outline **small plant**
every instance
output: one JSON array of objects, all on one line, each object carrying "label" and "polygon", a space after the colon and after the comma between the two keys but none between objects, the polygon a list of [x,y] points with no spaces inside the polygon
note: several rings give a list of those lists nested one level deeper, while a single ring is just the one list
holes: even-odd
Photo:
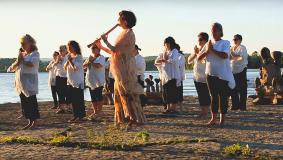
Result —
[{"label": "small plant", "polygon": [[231,156],[250,156],[251,154],[251,150],[249,146],[250,145],[242,146],[238,143],[236,144],[232,144],[234,145],[227,146],[223,148],[223,153],[226,154],[230,155]]},{"label": "small plant", "polygon": [[138,141],[144,143],[149,141],[149,137],[150,137],[148,132],[146,131],[140,131],[142,132],[138,132],[135,137],[134,140],[134,141]]},{"label": "small plant", "polygon": [[25,136],[20,136],[18,137],[0,137],[0,143],[14,143],[29,144],[34,144],[39,143],[39,140],[36,139],[31,137]]},{"label": "small plant", "polygon": [[67,143],[71,141],[70,140],[69,136],[65,136],[61,135],[59,136],[57,136],[51,137],[49,141],[48,142],[49,144],[54,145],[62,145]]}]

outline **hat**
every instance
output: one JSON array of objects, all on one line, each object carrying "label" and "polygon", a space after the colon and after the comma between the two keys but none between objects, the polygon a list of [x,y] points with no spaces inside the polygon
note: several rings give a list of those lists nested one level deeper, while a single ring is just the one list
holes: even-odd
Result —
[{"label": "hat", "polygon": [[142,50],[137,46],[139,45],[135,45],[135,48],[140,51]]}]

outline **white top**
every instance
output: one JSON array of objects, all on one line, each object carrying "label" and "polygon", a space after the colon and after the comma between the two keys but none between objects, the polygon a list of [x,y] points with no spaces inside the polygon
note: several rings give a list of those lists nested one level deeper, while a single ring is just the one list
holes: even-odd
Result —
[{"label": "white top", "polygon": [[[206,76],[205,72],[206,66],[206,60],[201,60],[199,61],[196,57],[194,61],[193,71],[194,81],[202,83],[206,83]],[[204,48],[205,48],[204,46],[200,52],[204,52]]]},{"label": "white top", "polygon": [[[159,71],[159,73],[162,85],[166,84],[169,80],[176,79],[176,80],[180,79],[180,72],[178,60],[179,58],[179,53],[177,49],[173,49],[168,55],[168,60],[165,62],[160,63],[162,64],[155,63],[156,66]],[[161,53],[156,59],[155,62],[159,60],[164,59],[165,54],[167,54],[166,51],[165,53]]]},{"label": "white top", "polygon": [[67,74],[65,70],[64,69],[64,65],[67,61],[67,55],[65,55],[65,56],[62,61],[61,61],[57,64],[56,65],[56,69],[55,74],[56,72],[56,76],[63,77],[67,77]]},{"label": "white top", "polygon": [[75,69],[73,70],[70,64],[69,66],[68,64],[67,69],[67,84],[72,86],[73,87],[77,88],[84,89],[84,76],[83,63],[83,59],[81,55],[78,55],[72,59],[72,61],[74,65]]},{"label": "white top", "polygon": [[234,74],[242,72],[244,69],[245,68],[247,67],[248,63],[248,55],[246,47],[243,45],[239,45],[234,51],[235,55],[237,55],[241,57],[241,59],[232,59],[231,62],[232,73]]},{"label": "white top", "polygon": [[145,79],[144,78],[144,74],[146,67],[146,65],[144,57],[139,54],[138,54],[135,56],[136,64],[137,75],[140,75],[141,76],[141,80]]},{"label": "white top", "polygon": [[51,86],[55,86],[56,84],[56,65],[54,65],[54,60],[51,60],[47,67],[45,67],[49,70],[49,74],[48,85]]},{"label": "white top", "polygon": [[108,69],[109,70],[108,77],[114,79],[114,78],[111,72],[110,67],[111,61],[111,57],[109,57],[105,64],[105,69]]},{"label": "white top", "polygon": [[[213,76],[215,76],[223,80],[224,80],[228,81],[228,85],[231,89],[235,88],[235,81],[231,70],[230,61],[230,42],[226,40],[221,40],[217,41],[212,41],[213,46],[214,50],[221,52],[223,52],[227,54],[228,58],[225,59],[221,58],[215,54],[213,53],[208,53],[206,60],[206,69],[205,73],[208,75]],[[204,51],[206,51],[208,46],[208,42],[204,47],[205,47]]]},{"label": "white top", "polygon": [[103,66],[99,68],[96,68],[92,65],[91,65],[87,68],[86,77],[85,81],[87,86],[91,88],[91,90],[95,90],[94,89],[99,87],[104,86],[105,82],[105,57],[102,54],[93,61],[93,64],[99,64]]},{"label": "white top", "polygon": [[180,78],[181,81],[185,80],[185,62],[186,64],[185,56],[183,54],[179,53],[179,59],[178,57],[179,67],[180,77],[181,79]]},{"label": "white top", "polygon": [[28,66],[21,63],[15,72],[15,86],[16,90],[19,95],[22,93],[27,97],[29,97],[38,94],[38,73],[40,57],[38,51],[33,51],[33,52],[29,54],[24,56],[24,62],[30,62],[35,66],[31,67],[28,67]]}]

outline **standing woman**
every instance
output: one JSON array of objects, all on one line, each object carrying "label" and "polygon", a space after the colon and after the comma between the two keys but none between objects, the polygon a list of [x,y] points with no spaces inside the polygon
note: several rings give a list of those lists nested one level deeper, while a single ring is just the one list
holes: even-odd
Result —
[{"label": "standing woman", "polygon": [[56,87],[58,91],[59,104],[57,112],[56,112],[57,114],[64,113],[68,106],[67,104],[69,104],[67,97],[67,74],[65,69],[64,71],[64,65],[67,61],[67,55],[68,53],[66,45],[61,45],[59,48],[59,55],[56,60],[54,64],[55,67],[56,65],[56,72],[55,70],[56,78]]},{"label": "standing woman", "polygon": [[95,45],[94,44],[91,48],[92,52],[92,56],[91,54],[88,59],[84,62],[84,68],[86,68],[87,69],[86,76],[85,80],[86,84],[89,88],[90,93],[91,97],[93,110],[94,112],[90,116],[91,119],[94,119],[101,115],[102,111],[103,101],[103,94],[102,96],[103,87],[105,83],[105,58],[104,56],[100,54],[100,49]]},{"label": "standing woman", "polygon": [[244,111],[246,110],[247,92],[247,71],[248,59],[248,55],[247,50],[245,46],[241,44],[242,42],[242,36],[238,34],[237,33],[234,37],[233,42],[234,40],[234,46],[231,47],[231,59],[230,57],[232,71],[236,84],[236,88],[232,90],[232,96],[231,94],[232,102],[232,106],[231,110],[236,110],[241,109],[239,110]]},{"label": "standing woman", "polygon": [[22,109],[23,116],[27,119],[28,119],[28,124],[23,128],[21,129],[29,129],[33,127],[34,127],[35,121],[40,118],[37,101],[36,94],[38,94],[38,73],[40,57],[39,53],[37,50],[36,42],[33,37],[29,36],[31,35],[25,34],[20,40],[21,44],[21,48],[17,59],[12,65],[9,70],[11,71],[15,71],[15,84],[16,90],[20,97]]},{"label": "standing woman", "polygon": [[178,92],[177,86],[177,82],[180,78],[180,73],[179,62],[178,64],[180,54],[179,53],[177,49],[177,45],[173,37],[167,37],[164,41],[165,52],[160,54],[155,60],[155,64],[159,70],[160,71],[160,75],[163,88],[163,96],[164,102],[166,105],[166,109],[164,113],[166,114],[169,113],[175,113],[176,111],[176,107],[179,99],[178,96],[177,92]]},{"label": "standing woman", "polygon": [[213,40],[211,40],[205,45],[205,49],[203,49],[198,58],[198,60],[202,60],[206,56],[206,70],[205,72],[207,76],[207,82],[209,90],[211,97],[211,109],[212,115],[211,119],[208,123],[208,125],[215,125],[217,120],[217,115],[219,108],[221,112],[220,117],[220,125],[224,125],[225,115],[227,113],[228,103],[228,97],[229,87],[231,89],[235,88],[235,83],[233,75],[231,70],[230,63],[230,42],[226,40],[222,40],[223,32],[222,25],[218,23],[214,23],[211,30],[213,38]]},{"label": "standing woman", "polygon": [[178,63],[179,65],[179,70],[180,76],[178,81],[177,82],[178,99],[178,102],[180,106],[180,110],[182,113],[183,109],[183,82],[185,79],[185,64],[186,62],[184,53],[180,50],[180,47],[177,43],[177,49],[179,53]]},{"label": "standing woman", "polygon": [[67,56],[67,61],[64,66],[64,68],[67,72],[67,76],[68,94],[73,109],[73,113],[74,117],[68,122],[74,122],[81,121],[83,117],[84,118],[86,114],[85,110],[84,97],[84,90],[83,92],[84,86],[84,76],[83,63],[83,59],[81,51],[79,44],[75,41],[69,41],[67,47],[69,53]]},{"label": "standing woman", "polygon": [[197,61],[197,56],[198,56],[200,52],[202,52],[206,43],[208,42],[209,36],[207,33],[203,32],[201,32],[198,36],[198,47],[197,44],[194,48],[194,54],[193,54],[188,57],[188,64],[190,64],[194,63],[193,70],[194,81],[195,87],[198,95],[199,105],[200,103],[201,112],[199,116],[199,118],[206,118],[209,110],[209,106],[211,102],[210,96],[208,88],[206,81],[205,69],[206,67],[206,62],[204,59],[199,61],[198,59]]},{"label": "standing woman", "polygon": [[52,94],[54,105],[52,108],[53,109],[57,109],[58,107],[58,102],[57,98],[58,94],[58,91],[56,87],[56,72],[55,74],[56,69],[56,65],[54,65],[58,56],[59,56],[59,52],[55,51],[53,54],[53,58],[50,62],[46,68],[46,71],[50,72],[49,73],[49,78],[48,85],[50,86]]},{"label": "standing woman", "polygon": [[127,121],[129,122],[129,125],[136,124],[142,124],[146,122],[146,118],[144,114],[142,109],[141,104],[139,97],[140,94],[143,94],[143,89],[138,83],[136,71],[135,52],[135,35],[132,29],[136,23],[136,18],[133,12],[124,10],[119,13],[119,18],[118,20],[119,26],[123,28],[123,30],[116,40],[115,44],[114,46],[109,43],[106,35],[102,35],[101,39],[102,38],[107,47],[103,47],[99,41],[96,42],[96,45],[103,50],[112,55],[111,60],[110,70],[113,75],[115,80],[114,89],[114,95],[115,117],[115,123],[118,125]]}]

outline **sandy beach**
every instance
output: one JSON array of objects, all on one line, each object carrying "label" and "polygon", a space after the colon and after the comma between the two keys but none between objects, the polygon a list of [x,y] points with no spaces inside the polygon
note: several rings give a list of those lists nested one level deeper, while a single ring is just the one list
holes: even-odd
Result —
[{"label": "sandy beach", "polygon": [[[2,140],[0,147],[0,159],[38,159],[144,159],[264,159],[283,159],[283,106],[255,106],[251,105],[251,98],[248,102],[248,111],[244,112],[236,111],[228,111],[226,125],[210,127],[204,126],[208,119],[202,120],[197,118],[199,108],[196,97],[186,97],[184,103],[184,111],[176,115],[166,115],[162,114],[163,106],[146,106],[144,110],[148,120],[148,123],[142,127],[136,127],[122,131],[113,129],[113,106],[109,105],[104,105],[105,118],[92,121],[87,121],[77,124],[66,123],[68,119],[72,118],[72,114],[55,114],[51,102],[40,102],[39,105],[41,116],[36,128],[32,130],[19,130],[27,121],[24,119],[16,119],[20,114],[20,104],[16,103],[0,104],[0,136]],[[224,148],[237,143],[243,146],[248,145],[251,151],[249,156],[233,156],[223,151]],[[52,145],[46,142],[51,140],[49,138],[65,130],[70,141],[79,145]],[[30,137],[39,141],[41,143],[3,142],[3,138],[24,136]],[[147,137],[141,140],[132,140],[139,138],[138,133],[146,133]],[[112,147],[117,144],[130,144],[131,147]],[[92,111],[89,102],[86,102],[88,114]],[[82,145],[90,143],[102,144],[91,147]],[[113,134],[108,132],[113,130]],[[108,136],[108,141],[104,138]]]}]

